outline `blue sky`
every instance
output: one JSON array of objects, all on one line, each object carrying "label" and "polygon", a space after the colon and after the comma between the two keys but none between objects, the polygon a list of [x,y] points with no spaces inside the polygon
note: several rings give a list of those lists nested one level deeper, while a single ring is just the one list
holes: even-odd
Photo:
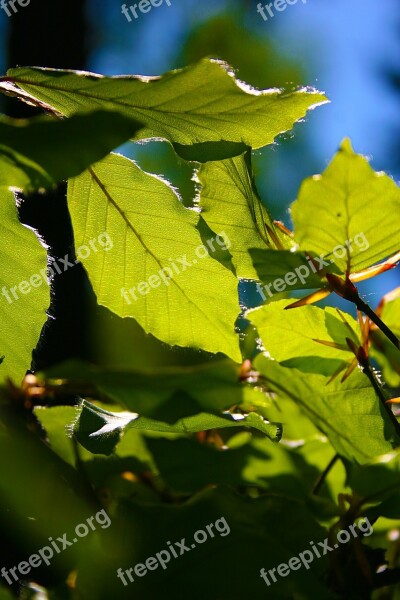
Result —
[{"label": "blue sky", "polygon": [[[289,57],[302,57],[308,62],[311,79],[307,82],[325,91],[333,103],[328,107],[315,113],[311,124],[313,140],[327,159],[332,155],[341,139],[346,136],[351,137],[356,150],[372,157],[375,168],[387,170],[387,144],[393,142],[393,124],[399,125],[399,99],[391,92],[383,78],[383,68],[394,67],[400,71],[400,5],[398,0],[334,0],[309,0],[306,5],[299,3],[276,16],[272,34],[278,45]],[[392,173],[400,180],[400,171]]]}]

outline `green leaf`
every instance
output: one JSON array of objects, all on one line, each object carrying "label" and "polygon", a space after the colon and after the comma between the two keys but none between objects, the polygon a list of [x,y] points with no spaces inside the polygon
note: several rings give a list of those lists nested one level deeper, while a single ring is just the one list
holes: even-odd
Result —
[{"label": "green leaf", "polygon": [[344,274],[347,268],[351,274],[369,267],[394,254],[400,250],[400,231],[395,217],[400,213],[400,190],[393,180],[385,174],[373,171],[365,157],[355,154],[348,139],[342,143],[340,150],[322,175],[317,175],[304,181],[297,199],[292,206],[292,212],[295,238],[302,250],[323,255],[334,261]]},{"label": "green leaf", "polygon": [[[246,145],[256,149],[272,143],[276,136],[292,128],[293,124],[304,116],[308,110],[326,102],[326,97],[310,88],[284,94],[274,89],[260,92],[236,81],[230,68],[225,64],[215,60],[203,59],[194,65],[167,73],[161,77],[143,77],[135,76],[109,77],[88,73],[35,68],[19,68],[9,70],[6,86],[9,94],[14,83],[14,93],[18,96],[18,88],[51,106],[63,115],[72,115],[78,111],[105,108],[114,110],[139,120],[145,125],[135,136],[135,140],[162,138],[174,143],[177,151],[188,160],[213,160],[242,153]],[[205,153],[202,145],[204,141],[208,143]],[[220,142],[224,143],[222,154]]]},{"label": "green leaf", "polygon": [[258,273],[253,267],[249,249],[281,248],[290,247],[291,241],[289,237],[284,235],[275,225],[266,208],[262,203],[255,184],[251,163],[251,154],[249,149],[245,154],[223,161],[209,162],[201,166],[197,174],[198,181],[201,185],[198,203],[202,216],[212,230],[219,231],[223,228],[230,242],[230,250],[238,277],[249,279],[258,279]]},{"label": "green leaf", "polygon": [[[355,372],[341,384],[338,378],[328,384],[325,376],[312,373],[304,373],[300,371],[283,367],[262,353],[254,360],[254,368],[260,372],[268,389],[291,400],[300,406],[305,413],[328,438],[340,456],[363,464],[375,456],[389,452],[400,443],[389,416],[381,405],[366,376],[359,372]],[[285,427],[285,416],[283,412],[281,418]]]},{"label": "green leaf", "polygon": [[[33,418],[28,423],[24,415],[21,419],[16,410],[15,395],[6,388],[0,388],[0,524],[3,542],[12,537],[21,557],[28,559],[30,554],[46,545],[49,536],[57,537],[67,531],[69,539],[74,527],[96,511],[92,496],[83,491],[81,475],[57,456],[43,441]],[[77,559],[82,548],[77,544],[63,555],[63,564],[68,568],[71,558]],[[10,554],[4,565],[8,568],[15,564]],[[38,572],[33,570],[30,576],[35,582]]]},{"label": "green leaf", "polygon": [[398,448],[395,451],[375,458],[371,461],[363,465],[351,465],[348,470],[348,482],[351,487],[366,503],[376,505],[373,509],[377,516],[384,516],[393,519],[400,519],[400,452]]},{"label": "green leaf", "polygon": [[0,600],[14,600],[15,597],[14,596],[10,591],[3,586],[1,586],[0,589]]},{"label": "green leaf", "polygon": [[71,423],[73,423],[79,414],[79,408],[68,406],[55,406],[53,407],[35,407],[34,412],[37,418],[46,432],[46,437],[53,451],[70,465],[75,466],[76,461],[71,439],[69,428]]},{"label": "green leaf", "polygon": [[340,270],[333,264],[320,266],[320,262],[316,259],[313,264],[310,259],[314,254],[307,255],[306,253],[297,251],[250,248],[249,251],[257,277],[257,278],[263,282],[263,286],[257,288],[262,299],[266,300],[279,293],[305,289],[318,289],[328,284],[321,271],[322,268],[326,271],[340,274]]},{"label": "green leaf", "polygon": [[[143,431],[130,429],[118,444],[116,455],[110,460],[105,456],[95,456],[83,447],[79,447],[79,461],[85,463],[85,467],[94,486],[106,486],[105,481],[110,474],[115,474],[119,477],[123,470],[122,465],[127,469],[129,463],[129,468],[139,473],[144,470],[155,472],[154,460],[147,448],[144,440]],[[72,433],[72,428],[81,411],[79,407],[63,406],[53,407],[34,407],[34,415],[39,421],[46,433],[46,439],[52,451],[73,467],[77,468],[77,453],[74,448],[74,443]]]},{"label": "green leaf", "polygon": [[[373,328],[370,333],[372,343],[370,351],[371,357],[377,360],[382,369],[384,378],[387,384],[393,388],[400,387],[400,352],[380,330]],[[383,321],[399,339],[400,337],[400,297],[384,303],[380,316]]]},{"label": "green leaf", "polygon": [[9,377],[18,383],[24,377],[26,370],[30,368],[31,354],[37,343],[41,329],[46,320],[46,310],[50,303],[50,294],[47,279],[47,264],[46,251],[32,230],[19,223],[13,193],[0,187],[0,316],[0,349],[5,358],[0,370],[0,383]]},{"label": "green leaf", "polygon": [[[295,597],[293,591],[300,598],[317,598],[321,600],[332,600],[336,597],[328,592],[324,579],[327,563],[327,556],[315,560],[308,569],[302,568],[290,572],[287,577],[276,577],[276,583],[270,582],[269,588],[260,576],[260,569],[265,568],[267,572],[309,548],[311,540],[316,544],[327,536],[327,530],[319,525],[308,506],[283,494],[266,494],[255,500],[228,489],[218,488],[207,490],[180,504],[142,503],[133,499],[120,505],[117,515],[124,541],[121,549],[120,539],[109,545],[116,551],[93,556],[88,555],[77,582],[77,593],[84,598],[115,598],[127,600],[134,594],[135,600],[155,599],[160,597],[168,599],[177,598],[232,600],[241,598],[285,600]],[[167,548],[167,539],[173,544],[178,541],[186,542],[188,550],[166,564],[140,578],[133,575],[134,582],[124,587],[115,575],[118,568],[126,569]],[[219,526],[213,528],[213,536],[208,535],[204,543],[192,545],[196,531],[207,531],[206,526],[217,522]],[[158,532],[154,536],[148,532]]]},{"label": "green leaf", "polygon": [[[172,188],[158,177],[145,173],[131,161],[121,156],[111,155],[69,183],[68,202],[73,224],[76,246],[82,246],[89,240],[106,232],[114,246],[107,252],[94,252],[81,260],[87,270],[99,303],[121,316],[135,318],[146,331],[170,345],[188,346],[215,353],[222,352],[237,361],[241,360],[237,335],[234,328],[239,309],[236,277],[212,257],[212,248],[204,246],[197,228],[199,216],[196,211],[185,208]],[[225,244],[222,237],[213,241],[216,248]]]},{"label": "green leaf", "polygon": [[[321,472],[325,469],[335,453],[331,445],[326,438],[313,439],[307,442],[297,440],[292,446],[288,443],[272,444],[267,440],[249,436],[250,440],[236,448],[226,448],[222,450],[200,443],[193,439],[182,439],[168,440],[148,437],[146,443],[154,457],[157,466],[162,477],[173,490],[180,493],[193,493],[209,485],[254,486],[304,500],[309,497]],[[327,478],[326,491],[331,500],[336,500],[336,492],[342,492],[345,474],[343,467],[339,462],[332,477]],[[334,489],[330,490],[332,480]]]},{"label": "green leaf", "polygon": [[86,449],[96,454],[110,454],[118,443],[123,433],[129,428],[175,434],[186,434],[215,429],[235,427],[248,427],[257,429],[275,442],[279,441],[282,432],[279,425],[270,423],[254,412],[247,415],[234,415],[230,413],[219,416],[205,413],[201,413],[191,417],[181,419],[172,425],[144,417],[134,413],[128,412],[113,413],[100,408],[86,401],[83,401],[81,414],[74,428],[77,439]]},{"label": "green leaf", "polygon": [[[342,313],[349,326],[348,328],[340,317],[336,309],[328,307],[324,309],[313,306],[305,306],[298,310],[284,311],[285,307],[291,304],[292,300],[280,300],[250,311],[246,314],[246,318],[255,325],[261,338],[263,346],[272,359],[277,361],[286,367],[296,368],[302,371],[330,376],[336,372],[340,365],[351,361],[354,357],[346,343],[346,338],[352,337],[353,341],[358,340],[361,335],[358,324],[350,314]],[[319,343],[315,340],[338,344],[342,348],[337,348]]]},{"label": "green leaf", "polygon": [[75,115],[68,119],[58,120],[46,117],[41,117],[28,120],[18,120],[2,118],[0,122],[0,186],[12,186],[28,192],[51,186],[56,183],[78,175],[90,165],[104,157],[113,149],[131,137],[140,128],[139,124],[126,116],[117,113],[98,111],[92,114]]},{"label": "green leaf", "polygon": [[138,370],[107,369],[75,362],[69,362],[49,369],[42,377],[45,383],[53,386],[62,380],[63,384],[83,396],[94,398],[111,400],[126,409],[157,420],[175,420],[192,414],[193,405],[197,408],[196,412],[218,412],[245,403],[250,405],[267,404],[265,396],[261,391],[250,388],[239,380],[239,366],[229,360],[218,360],[192,367],[160,367],[156,369]]}]

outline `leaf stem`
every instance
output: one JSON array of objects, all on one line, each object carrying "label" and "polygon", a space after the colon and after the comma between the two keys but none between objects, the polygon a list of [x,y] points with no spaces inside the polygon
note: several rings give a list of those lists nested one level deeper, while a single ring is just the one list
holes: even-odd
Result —
[{"label": "leaf stem", "polygon": [[318,478],[316,483],[312,491],[312,495],[317,495],[319,492],[324,482],[330,471],[334,466],[339,458],[339,454],[335,454],[328,464],[327,466]]},{"label": "leaf stem", "polygon": [[400,424],[397,419],[393,412],[386,402],[387,398],[385,396],[381,387],[377,381],[374,374],[368,361],[366,363],[361,364],[362,369],[365,374],[368,378],[376,393],[393,424],[395,428],[397,435],[400,435]]},{"label": "leaf stem", "polygon": [[338,295],[355,304],[358,310],[362,312],[369,317],[370,320],[375,323],[382,332],[393,344],[398,349],[400,349],[400,341],[390,328],[389,328],[371,308],[368,304],[361,299],[357,288],[347,274],[345,280],[331,273],[326,273],[326,277],[331,287],[332,291],[335,291]]},{"label": "leaf stem", "polygon": [[382,332],[393,344],[396,348],[400,350],[400,341],[394,333],[380,318],[371,308],[367,303],[365,303],[359,296],[354,299],[354,301],[358,309],[361,311],[373,321]]}]

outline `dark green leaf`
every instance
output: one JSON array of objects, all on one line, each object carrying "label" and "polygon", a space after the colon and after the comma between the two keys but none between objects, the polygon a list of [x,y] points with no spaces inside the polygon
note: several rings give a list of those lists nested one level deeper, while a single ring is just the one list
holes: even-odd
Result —
[{"label": "dark green leaf", "polygon": [[1,118],[0,123],[0,186],[12,186],[28,192],[51,186],[63,180],[79,175],[89,166],[103,158],[112,150],[131,137],[141,127],[138,123],[127,116],[111,112],[97,111],[91,114],[81,115],[77,114],[67,119],[61,120],[45,117],[40,117],[29,120],[17,120]]}]

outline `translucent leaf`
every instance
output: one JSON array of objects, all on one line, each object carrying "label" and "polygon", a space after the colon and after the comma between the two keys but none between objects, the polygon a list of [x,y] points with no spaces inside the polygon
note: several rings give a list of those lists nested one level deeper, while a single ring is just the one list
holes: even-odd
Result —
[{"label": "translucent leaf", "polygon": [[292,205],[295,238],[302,250],[321,254],[334,261],[341,271],[352,273],[363,270],[400,251],[400,232],[396,216],[400,214],[400,190],[393,180],[383,173],[376,173],[370,166],[366,158],[354,153],[349,140],[345,140],[339,151],[323,174],[305,180],[300,190],[298,199]]},{"label": "translucent leaf", "polygon": [[[382,369],[384,378],[388,385],[394,388],[400,387],[400,351],[374,326],[370,334],[372,342],[371,349],[371,356],[377,360]],[[383,321],[394,333],[398,337],[400,337],[400,298],[398,297],[390,301],[385,302],[379,314]]]},{"label": "translucent leaf", "polygon": [[288,236],[284,236],[280,230],[276,227],[266,208],[262,203],[255,185],[251,164],[251,155],[249,151],[244,154],[224,161],[208,162],[199,169],[197,177],[201,185],[198,203],[202,216],[213,231],[218,231],[223,228],[231,243],[230,250],[238,278],[257,279],[259,275],[253,266],[250,249],[281,248],[290,247],[292,242]]},{"label": "translucent leaf", "polygon": [[175,144],[175,148],[186,160],[216,160],[233,156],[243,152],[246,145],[255,148],[271,144],[276,136],[292,128],[293,124],[305,115],[306,111],[328,101],[324,95],[310,88],[284,94],[275,89],[260,92],[236,81],[229,67],[225,64],[214,60],[204,59],[193,65],[167,73],[161,77],[149,77],[131,76],[109,77],[89,73],[36,68],[24,68],[10,69],[3,85],[10,94],[15,83],[14,94],[20,88],[36,99],[49,105],[64,115],[101,108],[108,108],[138,120],[145,125],[136,135],[135,139],[163,138]]},{"label": "translucent leaf", "polygon": [[[355,340],[359,339],[361,334],[357,323],[351,315],[342,313],[349,326],[344,323],[335,309],[328,307],[324,309],[313,306],[305,306],[298,310],[288,311],[283,310],[292,302],[289,300],[280,300],[247,312],[246,316],[256,327],[262,341],[263,346],[270,356],[285,366],[299,369],[305,372],[328,375],[332,375],[341,364],[354,358],[346,342],[346,338],[351,336],[351,330]],[[324,344],[320,342],[326,342],[331,345]]]},{"label": "translucent leaf", "polygon": [[47,281],[47,257],[45,248],[41,245],[34,232],[19,222],[13,194],[0,186],[0,291],[0,354],[6,356],[0,368],[0,382],[9,377],[19,384],[31,362],[31,354],[37,343],[42,327],[46,320],[46,310],[50,303],[50,293]]},{"label": "translucent leaf", "polygon": [[[254,361],[254,366],[262,375],[268,388],[278,394],[287,397],[300,406],[302,410],[326,436],[341,456],[363,464],[375,456],[389,452],[400,443],[392,423],[365,375],[360,372],[355,372],[343,383],[336,379],[327,384],[327,377],[313,373],[304,373],[296,369],[285,368],[261,353]],[[285,418],[283,413],[281,418],[285,427]]]},{"label": "translucent leaf", "polygon": [[[111,155],[77,178],[70,181],[68,192],[68,202],[73,224],[76,246],[84,245],[106,232],[112,244],[108,251],[91,253],[81,260],[87,270],[99,303],[121,316],[135,318],[147,332],[171,345],[188,346],[215,353],[222,352],[239,362],[241,358],[235,327],[235,322],[239,312],[237,281],[233,274],[212,257],[211,246],[204,246],[197,227],[199,219],[198,212],[185,208],[172,188],[158,177],[145,173],[131,161],[121,156]],[[214,239],[215,249],[221,245]],[[218,240],[224,246],[224,238]]]}]

